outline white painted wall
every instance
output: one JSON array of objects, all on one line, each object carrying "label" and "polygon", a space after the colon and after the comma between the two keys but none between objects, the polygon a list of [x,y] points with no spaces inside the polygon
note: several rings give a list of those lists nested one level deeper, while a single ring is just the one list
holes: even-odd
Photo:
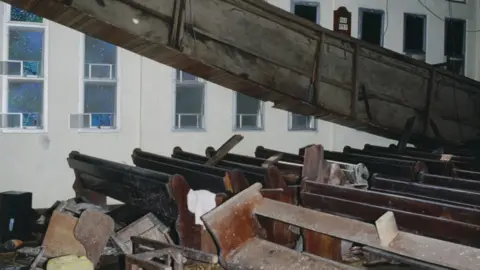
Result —
[{"label": "white painted wall", "polygon": [[[130,154],[136,146],[148,151],[169,155],[174,146],[180,146],[185,150],[202,154],[207,146],[219,146],[234,133],[232,129],[234,116],[233,108],[234,92],[209,82],[206,87],[206,132],[172,131],[173,98],[174,84],[172,77],[172,69],[124,50],[119,49],[119,105],[120,127],[118,131],[80,132],[68,128],[68,114],[78,112],[79,100],[80,68],[83,63],[79,58],[82,38],[81,34],[55,23],[48,23],[48,98],[48,132],[34,133],[0,133],[0,190],[34,191],[34,203],[36,207],[45,207],[60,199],[65,199],[72,196],[73,173],[68,167],[66,160],[68,153],[73,150],[131,165]],[[341,150],[346,144],[361,148],[366,143],[385,145],[390,144],[388,140],[321,121],[316,132],[308,131],[287,131],[288,123],[287,112],[271,108],[271,103],[265,106],[265,131],[240,132],[246,137],[233,152],[251,155],[258,144],[287,151],[296,152],[299,147],[312,143],[321,143],[328,149]],[[424,12],[428,17],[427,62],[443,61],[443,22],[433,18],[414,0],[391,0],[389,4],[389,25],[385,41],[386,47],[396,50],[401,50],[403,12]],[[334,6],[346,5],[353,13],[353,22],[358,21],[358,7],[385,8],[386,0],[338,0],[321,0],[321,25],[332,28]],[[477,35],[469,35],[469,56],[467,74],[477,74],[477,61],[473,58],[477,53],[475,47]],[[457,5],[453,13],[468,20],[469,28],[477,22],[472,21],[474,12],[466,6]],[[446,5],[439,0],[423,0],[438,14],[447,15]],[[272,0],[271,2],[285,9],[290,9],[290,0]],[[358,31],[354,22],[353,34]]]}]

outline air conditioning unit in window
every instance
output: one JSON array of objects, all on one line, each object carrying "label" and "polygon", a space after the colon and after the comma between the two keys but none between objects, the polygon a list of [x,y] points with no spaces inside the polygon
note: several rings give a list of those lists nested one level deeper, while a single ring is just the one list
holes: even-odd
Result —
[{"label": "air conditioning unit in window", "polygon": [[0,129],[38,129],[42,127],[42,117],[41,113],[35,112],[26,112],[22,113],[0,113]]},{"label": "air conditioning unit in window", "polygon": [[113,64],[93,63],[86,63],[85,66],[85,78],[88,79],[93,79],[93,80],[97,79],[108,80],[112,80],[115,78],[114,71],[114,66]]},{"label": "air conditioning unit in window", "polygon": [[427,60],[426,59],[425,53],[410,53],[406,52],[405,54],[410,57],[417,60],[423,61]]},{"label": "air conditioning unit in window", "polygon": [[38,61],[30,61],[10,60],[7,61],[2,61],[0,67],[0,74],[3,75],[13,76],[28,77],[41,77],[41,63]]},{"label": "air conditioning unit in window", "polygon": [[446,56],[446,69],[457,74],[463,74],[464,70],[464,58],[460,57],[454,57]]},{"label": "air conditioning unit in window", "polygon": [[109,113],[81,113],[79,114],[70,114],[69,121],[69,127],[72,129],[112,129],[116,127],[115,114]]}]

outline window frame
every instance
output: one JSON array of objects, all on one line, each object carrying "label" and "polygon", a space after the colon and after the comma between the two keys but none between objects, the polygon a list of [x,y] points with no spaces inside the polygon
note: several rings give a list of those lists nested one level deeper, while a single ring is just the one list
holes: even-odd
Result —
[{"label": "window frame", "polygon": [[[196,82],[184,82],[183,80],[180,82],[177,81],[177,71],[183,72],[183,71],[172,68],[172,101],[171,130],[175,132],[206,132],[206,111],[207,105],[206,107],[207,101],[207,81],[197,76],[196,76]],[[177,85],[178,83],[183,84],[197,84],[203,86],[203,105],[202,118],[200,122],[202,126],[198,128],[192,127],[176,127],[176,123],[177,111],[176,111]]]},{"label": "window frame", "polygon": [[233,93],[233,121],[232,130],[235,131],[242,131],[240,132],[247,131],[264,131],[266,123],[265,122],[265,102],[259,99],[258,100],[260,103],[260,108],[261,126],[259,127],[253,128],[249,127],[245,128],[241,128],[237,127],[237,120],[236,122],[237,116],[237,100],[238,94],[242,94],[240,92],[236,92],[232,91]]},{"label": "window frame", "polygon": [[384,32],[385,28],[385,11],[381,9],[376,9],[360,7],[358,10],[358,19],[359,17],[358,24],[358,39],[362,41],[363,42],[367,42],[362,39],[362,30],[363,32],[362,22],[364,13],[371,13],[380,14],[382,19],[381,22],[381,38],[379,46],[384,47],[385,36]]},{"label": "window frame", "polygon": [[[403,28],[403,52],[407,54],[411,54],[426,55],[427,45],[427,15],[425,14],[411,13],[406,12],[404,13]],[[406,48],[406,32],[407,34],[406,27],[406,20],[408,16],[420,18],[424,19],[423,20],[424,29],[423,34],[423,47],[421,53],[420,51],[408,50]]]},{"label": "window frame", "polygon": [[320,24],[321,11],[321,7],[320,3],[315,1],[301,0],[291,0],[290,7],[290,12],[295,15],[303,19],[308,20],[295,14],[295,6],[299,4],[302,5],[315,6],[317,9],[317,19],[316,24]]},{"label": "window frame", "polygon": [[121,109],[120,110],[121,104],[121,83],[120,76],[121,78],[120,66],[121,58],[120,47],[116,46],[116,56],[115,79],[110,80],[98,79],[85,79],[85,50],[86,34],[80,34],[80,48],[79,57],[80,61],[79,70],[79,82],[78,115],[82,115],[85,114],[84,107],[85,109],[85,84],[89,82],[96,83],[112,84],[116,84],[115,91],[115,108],[114,127],[92,127],[76,128],[79,133],[118,133],[121,128],[121,119],[120,115]]},{"label": "window frame", "polygon": [[10,29],[18,29],[27,31],[32,30],[43,32],[42,65],[42,77],[23,77],[16,75],[1,75],[3,87],[2,88],[2,106],[1,110],[2,114],[8,114],[8,108],[9,82],[34,82],[43,83],[42,106],[42,127],[24,127],[20,128],[0,127],[0,130],[5,133],[48,133],[48,118],[49,113],[48,102],[49,98],[48,94],[49,52],[49,21],[43,17],[41,22],[32,22],[10,21],[11,5],[4,3],[3,26],[3,42],[2,55],[5,62],[9,61],[9,37]]},{"label": "window frame", "polygon": [[[467,39],[468,31],[467,33],[468,25],[468,20],[454,17],[446,17],[444,21],[444,48],[443,52],[445,59],[445,61],[447,61],[447,57],[450,57],[446,54],[447,40],[446,42],[447,32],[447,21],[460,21],[464,22],[463,37],[463,47],[462,45],[463,58],[461,58],[462,68],[461,72],[457,74],[460,75],[465,76],[467,67],[466,65],[467,53]],[[457,58],[458,60],[458,57],[451,57],[453,58]]]},{"label": "window frame", "polygon": [[316,118],[312,116],[303,116],[306,117],[313,118],[314,123],[314,127],[310,128],[297,128],[293,127],[293,114],[292,112],[288,112],[288,131],[296,131],[305,132],[303,131],[310,132],[314,132],[318,131],[318,119],[314,119]]}]

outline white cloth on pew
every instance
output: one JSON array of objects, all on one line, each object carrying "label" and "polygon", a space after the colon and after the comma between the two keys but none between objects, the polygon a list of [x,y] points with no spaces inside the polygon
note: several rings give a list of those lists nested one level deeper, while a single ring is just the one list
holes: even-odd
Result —
[{"label": "white cloth on pew", "polygon": [[200,225],[205,229],[203,222],[200,218],[201,216],[210,211],[216,207],[216,197],[215,193],[213,193],[207,190],[193,190],[191,189],[187,195],[187,203],[188,209],[191,213],[195,214],[195,224]]}]

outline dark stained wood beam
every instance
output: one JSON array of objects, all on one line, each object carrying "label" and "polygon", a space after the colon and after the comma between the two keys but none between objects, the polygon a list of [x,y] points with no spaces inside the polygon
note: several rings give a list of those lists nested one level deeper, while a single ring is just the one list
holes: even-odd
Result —
[{"label": "dark stained wood beam", "polygon": [[[480,125],[478,82],[444,71],[394,52],[330,31],[262,1],[252,0],[177,0],[148,1],[134,0],[3,0],[9,4],[35,13],[50,20],[111,43],[156,61],[188,72],[230,89],[267,101],[273,101],[275,107],[297,113],[316,117],[379,135],[399,139],[407,119],[415,116],[417,120],[413,130],[412,143],[438,139],[430,125],[434,122],[443,138],[452,144],[478,137]],[[314,89],[314,94],[309,96],[309,89]]]}]

